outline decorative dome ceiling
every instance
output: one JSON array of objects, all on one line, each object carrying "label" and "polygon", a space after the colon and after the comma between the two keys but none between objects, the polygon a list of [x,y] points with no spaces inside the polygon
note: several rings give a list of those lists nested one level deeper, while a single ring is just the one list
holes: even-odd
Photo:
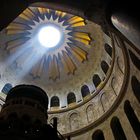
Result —
[{"label": "decorative dome ceiling", "polygon": [[[50,9],[46,8],[30,6],[26,9],[11,23],[1,32],[0,37],[0,51],[1,55],[0,57],[1,69],[0,67],[1,79],[2,79],[0,85],[2,89],[6,83],[10,83],[14,86],[20,84],[33,84],[39,86],[45,90],[50,98],[54,96],[58,96],[62,102],[60,103],[61,109],[67,105],[65,100],[69,92],[77,93],[78,100],[75,102],[81,102],[82,99],[79,94],[81,94],[81,86],[87,85],[91,94],[95,91],[95,86],[92,81],[93,74],[100,74],[102,76],[101,79],[104,80],[106,76],[102,71],[100,65],[102,60],[107,59],[110,66],[111,60],[105,51],[104,46],[106,42],[106,36],[99,25],[96,24],[81,17],[64,12]],[[53,47],[49,48],[41,44],[38,34],[46,27],[52,27],[57,30],[60,34],[60,41],[59,39],[55,45],[55,39],[57,39],[57,34],[54,35],[52,40],[49,40],[52,34],[51,32],[48,32],[49,36],[45,36],[43,33],[43,38],[45,38],[45,42],[54,43]]]},{"label": "decorative dome ceiling", "polygon": [[45,90],[49,98],[48,122],[51,122],[54,117],[58,117],[58,130],[67,136],[80,133],[78,132],[84,131],[97,123],[101,122],[117,104],[123,90],[125,86],[127,74],[127,68],[126,57],[124,53],[124,49],[119,43],[118,39],[113,33],[105,34],[100,25],[96,24],[92,21],[88,20],[82,16],[78,16],[85,14],[72,15],[71,9],[66,12],[59,10],[57,10],[57,6],[51,7],[44,7],[32,5],[26,9],[12,22],[4,29],[0,33],[0,88],[3,93],[7,92],[13,86],[21,84],[29,84],[38,86]]},{"label": "decorative dome ceiling", "polygon": [[[87,51],[84,49],[90,47],[89,44],[91,40],[88,33],[82,30],[78,30],[77,27],[85,28],[86,23],[84,19],[80,17],[71,15],[60,11],[51,10],[46,8],[39,8],[29,7],[13,21],[6,29],[6,35],[11,38],[6,41],[6,49],[12,56],[15,52],[18,55],[15,61],[17,68],[29,67],[29,72],[33,78],[41,78],[43,70],[46,66],[46,73],[50,79],[55,80],[60,77],[63,70],[67,74],[74,74],[75,70],[77,69],[78,65],[72,57],[75,57],[76,60],[80,62],[87,60]],[[61,37],[59,42],[52,48],[43,48],[43,45],[39,41],[38,34],[41,29],[46,27],[51,27],[56,28],[60,31]],[[53,34],[53,39],[49,41],[53,44],[57,38],[56,34]],[[44,40],[47,40],[51,34],[50,31],[47,37],[44,32]],[[21,48],[23,52],[19,52],[19,48]],[[80,46],[82,42],[83,47]]]}]

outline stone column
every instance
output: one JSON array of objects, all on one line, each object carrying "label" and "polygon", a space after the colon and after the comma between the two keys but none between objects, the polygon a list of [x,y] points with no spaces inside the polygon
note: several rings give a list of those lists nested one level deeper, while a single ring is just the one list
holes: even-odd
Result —
[{"label": "stone column", "polygon": [[105,140],[115,140],[110,126],[110,121],[108,122],[104,122],[104,124],[105,128],[103,129]]}]

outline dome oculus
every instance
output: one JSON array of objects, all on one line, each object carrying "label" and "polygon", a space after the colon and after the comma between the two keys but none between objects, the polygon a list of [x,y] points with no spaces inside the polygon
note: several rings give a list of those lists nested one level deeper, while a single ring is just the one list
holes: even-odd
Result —
[{"label": "dome oculus", "polygon": [[57,46],[59,43],[61,39],[61,34],[58,28],[57,28],[53,26],[48,26],[41,28],[38,34],[38,38],[41,45],[47,48],[51,48]]}]

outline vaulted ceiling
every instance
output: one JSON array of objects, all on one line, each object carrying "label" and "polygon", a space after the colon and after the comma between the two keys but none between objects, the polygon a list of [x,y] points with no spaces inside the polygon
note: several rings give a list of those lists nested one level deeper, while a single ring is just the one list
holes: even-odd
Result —
[{"label": "vaulted ceiling", "polygon": [[[61,10],[58,10],[54,7],[50,8],[51,5],[43,4],[43,8],[41,3],[36,5],[31,5],[27,8],[21,13],[5,28],[0,32],[0,61],[1,65],[0,69],[1,79],[1,89],[6,83],[10,83],[14,86],[18,84],[31,84],[39,86],[47,91],[47,94],[50,96],[56,95],[65,96],[70,92],[74,91],[77,92],[81,90],[81,86],[90,83],[94,74],[101,73],[101,60],[105,60],[108,55],[103,52],[105,52],[104,47],[105,43],[105,35],[101,28],[101,26],[91,21],[84,18],[82,11],[75,10],[73,13],[78,13],[78,15],[70,14],[72,9],[68,9],[69,11],[65,13],[65,8]],[[44,48],[40,43],[38,37],[38,33],[42,28],[50,25],[54,27],[58,28],[61,33],[61,41],[53,48]],[[45,39],[49,38],[47,35]],[[54,34],[54,40],[56,37]]]}]

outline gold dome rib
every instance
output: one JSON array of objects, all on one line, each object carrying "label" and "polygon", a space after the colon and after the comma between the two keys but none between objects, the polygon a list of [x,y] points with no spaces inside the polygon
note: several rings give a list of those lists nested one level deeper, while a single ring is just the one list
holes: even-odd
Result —
[{"label": "gold dome rib", "polygon": [[39,68],[37,72],[37,76],[41,77],[41,74],[43,70],[44,62],[44,60],[46,59],[42,58],[40,63]]},{"label": "gold dome rib", "polygon": [[26,30],[27,28],[27,26],[23,24],[19,23],[13,23],[15,22],[12,23],[5,29],[10,30],[14,29],[13,30],[15,29],[16,30]]},{"label": "gold dome rib", "polygon": [[71,28],[72,27],[85,26],[85,23],[83,18],[76,16],[75,16],[71,18],[67,21],[71,24]]},{"label": "gold dome rib", "polygon": [[10,24],[6,29],[7,36],[8,35],[17,34],[20,33],[24,33],[27,29],[28,31],[27,27],[28,26],[20,23],[16,23],[14,22]]},{"label": "gold dome rib", "polygon": [[87,60],[87,52],[86,51],[81,49],[82,48],[76,47],[71,47],[71,50],[70,50],[75,57],[81,62],[84,62],[82,61]]},{"label": "gold dome rib", "polygon": [[76,71],[76,66],[70,57],[67,53],[63,51],[63,55],[61,55],[61,60],[63,64],[65,72],[68,74],[74,74],[75,69]]},{"label": "gold dome rib", "polygon": [[34,15],[35,16],[32,10],[28,8],[27,9],[22,12],[24,13],[22,13],[18,16],[25,20],[29,20],[28,21],[32,19],[33,19]]},{"label": "gold dome rib", "polygon": [[71,24],[74,24],[80,22],[84,22],[84,19],[78,16],[75,16],[71,18],[67,21]]},{"label": "gold dome rib", "polygon": [[58,67],[58,64],[56,56],[53,56],[53,58],[50,56],[48,57],[49,61],[49,69],[48,70],[49,74],[49,78],[53,80],[56,80],[60,75]]},{"label": "gold dome rib", "polygon": [[79,23],[72,24],[71,27],[74,27],[85,26],[85,22],[77,22]]},{"label": "gold dome rib", "polygon": [[43,14],[50,13],[50,10],[46,8],[41,8],[39,7],[38,9],[39,13],[45,15]]},{"label": "gold dome rib", "polygon": [[17,34],[25,32],[24,31],[20,29],[9,29],[6,31],[7,35]]},{"label": "gold dome rib", "polygon": [[78,32],[74,32],[73,35],[74,37],[84,39],[90,41],[91,41],[91,38],[90,38],[88,33]]},{"label": "gold dome rib", "polygon": [[74,38],[77,42],[78,41],[86,45],[89,45],[90,43],[91,42],[82,38],[78,38],[76,37]]},{"label": "gold dome rib", "polygon": [[42,71],[43,71],[44,61],[44,57],[40,60],[39,61],[34,67],[33,67],[31,71],[31,75],[35,78],[37,77],[41,77]]},{"label": "gold dome rib", "polygon": [[66,14],[65,12],[58,11],[54,12],[56,13],[56,15],[63,18]]},{"label": "gold dome rib", "polygon": [[22,45],[28,40],[24,40],[21,38],[13,40],[7,42],[6,45],[6,49],[9,51],[11,51],[13,48],[18,47],[21,45]]}]

